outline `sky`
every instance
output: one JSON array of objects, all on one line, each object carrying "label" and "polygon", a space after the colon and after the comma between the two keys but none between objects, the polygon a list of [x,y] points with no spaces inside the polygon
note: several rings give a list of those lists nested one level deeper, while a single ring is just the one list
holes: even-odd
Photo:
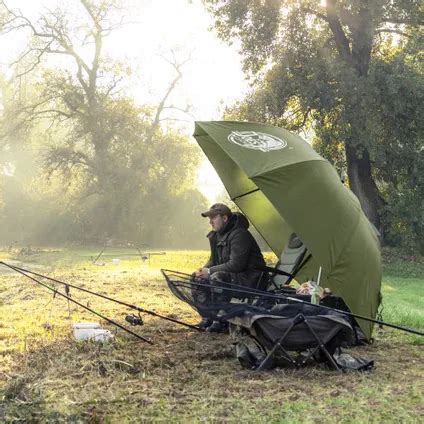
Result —
[{"label": "sky", "polygon": [[[161,99],[174,75],[174,71],[167,61],[174,54],[179,62],[189,59],[182,69],[183,77],[169,102],[183,110],[189,105],[190,113],[170,112],[170,118],[179,119],[178,123],[188,134],[192,134],[195,120],[213,120],[220,119],[225,106],[233,103],[247,91],[248,86],[242,71],[237,45],[230,46],[219,40],[214,31],[210,31],[213,21],[202,5],[200,0],[127,0],[126,4],[130,7],[127,19],[131,22],[112,34],[105,42],[105,50],[112,58],[125,61],[131,64],[132,72],[127,83],[131,88],[131,94],[140,104],[155,103]],[[212,167],[204,158],[198,172],[197,185],[202,192],[212,203],[224,188]],[[58,4],[64,4],[56,0],[14,0],[8,5],[17,8],[34,19],[47,7],[52,9]],[[0,45],[0,63],[4,72],[8,63],[25,40],[24,36],[14,34],[12,39],[3,39]],[[71,7],[78,4],[78,0],[69,0],[65,6]]]}]

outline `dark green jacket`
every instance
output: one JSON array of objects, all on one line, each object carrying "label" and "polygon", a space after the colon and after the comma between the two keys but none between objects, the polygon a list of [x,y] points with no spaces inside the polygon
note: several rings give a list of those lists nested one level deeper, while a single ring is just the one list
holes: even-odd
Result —
[{"label": "dark green jacket", "polygon": [[243,214],[235,212],[231,217],[223,231],[219,233],[212,231],[206,236],[209,238],[211,249],[211,255],[209,260],[205,266],[210,269],[211,274],[218,272],[226,272],[231,274],[231,283],[249,287],[256,288],[263,272],[257,269],[266,265],[258,244],[252,235],[248,230],[249,222]]}]

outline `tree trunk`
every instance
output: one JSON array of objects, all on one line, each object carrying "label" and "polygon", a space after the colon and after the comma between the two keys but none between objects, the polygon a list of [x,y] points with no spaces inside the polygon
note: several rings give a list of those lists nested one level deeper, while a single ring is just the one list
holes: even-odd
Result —
[{"label": "tree trunk", "polygon": [[359,200],[364,213],[380,232],[382,237],[384,233],[380,217],[380,210],[384,203],[379,194],[379,192],[371,173],[371,164],[368,152],[365,148],[361,149],[363,151],[359,153],[357,148],[347,143],[345,145],[345,149],[347,161],[347,171],[351,190],[355,193]]},{"label": "tree trunk", "polygon": [[416,222],[413,222],[412,225],[413,230],[415,234],[415,241],[419,251],[420,255],[424,256],[424,233],[421,226]]},{"label": "tree trunk", "polygon": [[[381,5],[372,5],[371,0],[364,0],[359,3],[359,10],[356,21],[344,10],[350,21],[348,23],[351,39],[340,21],[340,10],[336,9],[339,5],[337,0],[326,0],[327,22],[333,34],[336,47],[340,57],[348,66],[353,68],[358,77],[358,84],[362,79],[367,78],[373,43],[373,37],[375,33],[376,23],[373,18],[377,11],[381,12]],[[352,104],[352,111],[354,111],[354,117],[351,125],[354,129],[352,133],[353,140],[345,141],[345,148],[350,188],[358,198],[365,213],[368,218],[380,232],[381,236],[384,234],[380,217],[380,210],[384,203],[380,195],[372,175],[370,156],[361,139],[367,132],[365,126],[366,116],[361,116],[361,104]],[[352,99],[356,99],[355,93],[352,93]]]}]

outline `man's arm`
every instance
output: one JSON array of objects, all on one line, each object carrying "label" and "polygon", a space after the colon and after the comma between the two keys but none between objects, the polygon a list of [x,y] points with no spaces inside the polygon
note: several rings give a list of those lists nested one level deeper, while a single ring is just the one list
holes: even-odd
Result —
[{"label": "man's arm", "polygon": [[213,263],[212,259],[212,255],[211,255],[208,260],[206,264],[202,267],[198,268],[195,273],[195,275],[196,277],[207,278],[209,277],[209,269],[212,265]]},{"label": "man's arm", "polygon": [[211,274],[219,271],[236,273],[241,272],[247,270],[249,258],[253,240],[253,236],[247,231],[243,231],[237,232],[231,240],[229,240],[231,244],[230,247],[230,257],[229,261],[219,265],[211,266],[209,269]]}]

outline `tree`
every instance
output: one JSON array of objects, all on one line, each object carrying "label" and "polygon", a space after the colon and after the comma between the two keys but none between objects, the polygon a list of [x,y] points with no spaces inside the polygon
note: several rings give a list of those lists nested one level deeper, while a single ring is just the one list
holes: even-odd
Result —
[{"label": "tree", "polygon": [[381,216],[385,203],[381,189],[378,184],[375,166],[377,159],[376,147],[380,142],[370,130],[374,120],[369,117],[374,76],[370,72],[376,62],[384,58],[384,49],[388,42],[387,34],[399,36],[399,44],[413,36],[413,29],[424,24],[424,11],[421,1],[362,0],[358,1],[344,0],[309,1],[279,0],[262,1],[252,0],[232,0],[222,1],[204,0],[215,19],[215,26],[220,36],[227,41],[237,39],[241,41],[241,53],[244,59],[244,69],[251,76],[254,89],[250,95],[231,112],[233,116],[245,119],[260,119],[287,126],[295,130],[313,128],[322,145],[336,153],[340,161],[341,148],[346,164],[350,187],[357,196],[368,218],[383,231]]},{"label": "tree", "polygon": [[[374,172],[385,200],[385,206],[382,214],[386,227],[386,241],[391,244],[402,245],[411,249],[417,248],[424,256],[424,117],[422,113],[422,104],[424,104],[424,80],[423,51],[415,41],[413,36],[403,48],[393,51],[382,60],[377,61],[373,64],[370,75],[372,86],[367,104],[370,136],[377,142],[372,153],[376,159]],[[415,35],[422,38],[424,33]]]},{"label": "tree", "polygon": [[[93,1],[80,0],[77,15],[60,8],[48,11],[35,22],[20,12],[9,8],[2,3],[9,16],[2,32],[27,29],[31,36],[31,41],[15,62],[17,80],[34,77],[36,71],[41,74],[35,85],[37,94],[13,109],[13,116],[6,116],[5,120],[17,124],[7,132],[12,134],[16,128],[30,128],[41,121],[46,124],[43,160],[43,169],[59,191],[66,192],[70,207],[63,213],[68,221],[78,222],[78,226],[70,225],[74,230],[74,237],[89,239],[95,236],[128,239],[141,238],[151,229],[146,217],[158,217],[158,209],[165,198],[181,196],[190,184],[198,158],[193,146],[176,129],[162,126],[162,112],[170,107],[167,103],[169,96],[181,78],[184,61],[178,62],[174,56],[170,62],[176,74],[158,105],[138,105],[121,90],[128,67],[107,59],[103,50],[105,38],[123,22],[118,1],[112,0]],[[66,66],[49,67],[48,57],[66,58]],[[162,210],[165,226],[173,210]]]},{"label": "tree", "polygon": [[4,4],[9,14],[9,20],[2,31],[7,32],[16,29],[29,29],[32,35],[31,42],[15,62],[17,78],[21,78],[34,70],[46,56],[61,56],[70,60],[70,64],[73,68],[62,71],[57,69],[44,71],[43,80],[38,83],[39,96],[19,111],[21,117],[17,121],[22,124],[42,119],[50,120],[50,126],[61,126],[67,129],[66,145],[51,148],[46,157],[46,163],[51,170],[59,169],[63,172],[78,167],[89,171],[95,178],[98,191],[103,191],[102,183],[110,170],[108,151],[119,128],[126,125],[118,120],[123,116],[125,106],[118,96],[117,86],[123,77],[113,65],[104,61],[102,51],[104,40],[116,26],[111,22],[111,16],[118,6],[114,0],[95,2],[81,0],[79,4],[82,8],[81,21],[78,25],[69,18],[65,10],[57,9],[47,12],[35,23],[18,11],[11,10]]}]

